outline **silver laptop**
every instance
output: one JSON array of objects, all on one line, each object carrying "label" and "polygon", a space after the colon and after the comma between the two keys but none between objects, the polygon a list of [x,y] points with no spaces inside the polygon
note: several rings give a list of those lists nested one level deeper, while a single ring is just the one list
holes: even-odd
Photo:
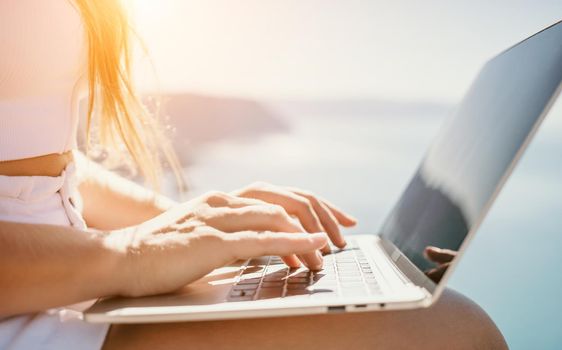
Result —
[{"label": "silver laptop", "polygon": [[[436,301],[471,239],[559,92],[562,79],[562,22],[558,22],[503,52],[486,63],[452,117],[444,126],[425,156],[416,173],[377,234],[349,236],[347,248],[326,254],[324,270],[314,272],[303,269],[290,269],[277,257],[259,257],[220,269],[172,294],[138,298],[110,298],[99,301],[84,313],[85,320],[91,322],[132,323],[206,320],[367,311],[427,307]],[[449,265],[437,266],[423,253],[429,245],[458,253]]]}]

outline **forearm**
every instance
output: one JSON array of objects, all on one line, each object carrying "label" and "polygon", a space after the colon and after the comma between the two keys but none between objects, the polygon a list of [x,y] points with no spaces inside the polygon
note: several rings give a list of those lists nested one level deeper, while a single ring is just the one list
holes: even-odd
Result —
[{"label": "forearm", "polygon": [[79,190],[83,200],[83,217],[89,227],[105,230],[117,229],[129,226],[137,225],[154,217],[164,212],[176,203],[167,197],[160,195],[118,175],[89,160],[82,153],[77,153],[77,161],[80,178]]},{"label": "forearm", "polygon": [[107,245],[105,234],[80,231],[70,227],[4,222],[0,222],[0,317],[43,310],[53,307],[71,304],[99,297],[118,294],[119,272],[123,253]]}]

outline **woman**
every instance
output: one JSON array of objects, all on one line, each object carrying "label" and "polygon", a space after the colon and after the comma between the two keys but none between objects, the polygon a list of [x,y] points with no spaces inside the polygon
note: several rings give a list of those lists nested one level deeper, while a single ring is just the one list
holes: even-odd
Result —
[{"label": "woman", "polygon": [[61,349],[164,348],[333,348],[354,347],[425,348],[441,346],[464,348],[505,348],[503,338],[487,315],[472,302],[453,292],[446,292],[437,305],[427,310],[267,319],[147,325],[100,325],[81,322],[78,312],[99,297],[116,295],[139,296],[172,291],[233,260],[263,255],[280,255],[290,267],[303,264],[312,269],[322,268],[322,251],[329,240],[339,247],[346,245],[338,226],[353,226],[355,220],[327,202],[305,191],[264,184],[256,184],[229,194],[212,192],[185,203],[176,203],[123,179],[95,164],[77,151],[78,99],[89,94],[88,126],[94,125],[89,133],[113,155],[127,153],[148,180],[155,182],[159,172],[157,153],[162,153],[174,165],[174,158],[154,123],[135,98],[128,67],[129,48],[127,20],[118,0],[3,0],[0,7],[0,348],[20,349],[37,348]]}]

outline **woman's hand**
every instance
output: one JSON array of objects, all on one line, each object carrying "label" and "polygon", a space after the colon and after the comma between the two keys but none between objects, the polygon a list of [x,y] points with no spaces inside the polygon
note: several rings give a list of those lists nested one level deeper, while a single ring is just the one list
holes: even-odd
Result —
[{"label": "woman's hand", "polygon": [[276,255],[283,256],[289,265],[298,266],[299,262],[293,254],[297,254],[302,262],[311,269],[319,269],[322,265],[322,258],[318,251],[327,245],[327,236],[323,233],[308,234],[298,221],[292,219],[283,207],[255,199],[239,197],[223,193],[214,192],[177,206],[159,216],[140,225],[108,234],[105,242],[124,256],[124,263],[114,278],[119,287],[117,294],[129,296],[138,296],[170,292],[198,279],[215,269],[237,260],[266,255]]},{"label": "woman's hand", "polygon": [[[347,244],[340,231],[339,226],[350,227],[356,225],[356,220],[352,217],[325,200],[320,198],[309,192],[294,188],[277,186],[266,183],[259,182],[232,193],[237,196],[247,198],[257,199],[265,202],[282,206],[287,213],[298,218],[306,232],[326,232],[335,246],[342,248]],[[321,249],[325,253],[329,252],[329,246],[327,245]]]}]

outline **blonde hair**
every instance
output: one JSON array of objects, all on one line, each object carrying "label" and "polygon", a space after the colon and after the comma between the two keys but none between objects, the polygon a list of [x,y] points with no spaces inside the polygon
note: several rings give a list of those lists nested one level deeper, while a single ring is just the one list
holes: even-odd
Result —
[{"label": "blonde hair", "polygon": [[74,0],[81,13],[86,32],[88,44],[88,77],[89,95],[87,115],[87,147],[90,141],[92,119],[97,118],[99,144],[110,152],[115,151],[120,152],[124,147],[146,181],[150,183],[154,189],[158,189],[162,169],[160,159],[160,154],[164,155],[176,175],[178,185],[182,186],[183,182],[179,172],[179,164],[173,150],[154,117],[148,112],[136,95],[131,76],[131,45],[130,38],[132,31],[127,15],[120,0]]}]

